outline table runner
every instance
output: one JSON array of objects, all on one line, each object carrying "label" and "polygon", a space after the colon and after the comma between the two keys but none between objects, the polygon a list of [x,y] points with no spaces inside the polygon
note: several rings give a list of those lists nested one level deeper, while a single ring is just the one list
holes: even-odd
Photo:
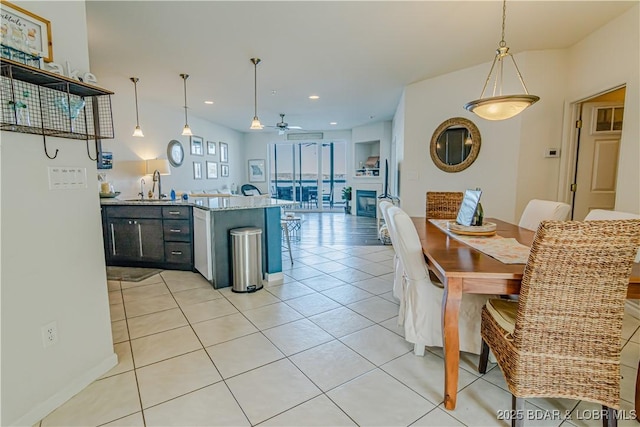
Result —
[{"label": "table runner", "polygon": [[492,236],[473,236],[459,235],[448,230],[447,223],[451,220],[444,220],[430,219],[429,221],[435,225],[448,235],[506,264],[526,264],[530,252],[530,248],[520,243],[514,238],[505,238],[496,234]]}]

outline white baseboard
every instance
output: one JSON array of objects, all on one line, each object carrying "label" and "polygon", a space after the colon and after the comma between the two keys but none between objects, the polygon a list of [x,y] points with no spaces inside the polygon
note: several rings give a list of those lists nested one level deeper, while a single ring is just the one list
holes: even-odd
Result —
[{"label": "white baseboard", "polygon": [[113,353],[97,365],[77,378],[71,383],[43,402],[36,406],[17,420],[7,425],[15,426],[33,426],[68,400],[77,394],[112,368],[118,364],[117,354]]},{"label": "white baseboard", "polygon": [[276,273],[265,273],[265,280],[270,283],[273,282],[282,281],[284,280],[284,276],[283,272],[278,272]]}]

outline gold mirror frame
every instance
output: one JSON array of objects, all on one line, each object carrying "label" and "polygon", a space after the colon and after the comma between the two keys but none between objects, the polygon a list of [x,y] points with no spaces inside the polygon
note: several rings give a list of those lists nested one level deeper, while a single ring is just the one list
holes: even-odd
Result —
[{"label": "gold mirror frame", "polygon": [[[454,117],[443,122],[437,127],[432,136],[430,144],[430,153],[433,163],[440,169],[448,173],[459,172],[469,167],[476,159],[479,153],[481,145],[481,136],[478,128],[472,121],[461,117]],[[438,157],[437,150],[437,142],[441,135],[448,129],[454,127],[462,127],[468,130],[471,136],[472,142],[471,150],[465,160],[460,163],[453,165],[446,164]]]}]

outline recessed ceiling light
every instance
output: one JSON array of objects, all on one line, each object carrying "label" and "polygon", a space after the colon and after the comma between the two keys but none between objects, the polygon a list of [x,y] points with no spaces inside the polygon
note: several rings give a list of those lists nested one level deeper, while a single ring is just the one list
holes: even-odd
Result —
[{"label": "recessed ceiling light", "polygon": [[328,124],[333,125],[337,125],[337,122],[331,122]]},{"label": "recessed ceiling light", "polygon": [[311,95],[310,94],[309,99],[314,100],[320,99],[319,98],[319,96],[317,95]]},{"label": "recessed ceiling light", "polygon": [[214,104],[214,101],[204,101],[204,103],[210,105]]}]

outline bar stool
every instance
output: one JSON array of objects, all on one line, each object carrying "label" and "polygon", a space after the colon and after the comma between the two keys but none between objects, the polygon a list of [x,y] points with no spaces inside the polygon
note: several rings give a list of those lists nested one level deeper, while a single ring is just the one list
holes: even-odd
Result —
[{"label": "bar stool", "polygon": [[285,238],[291,263],[291,265],[293,265],[293,261],[291,247],[290,236],[289,229],[287,221],[283,220],[281,220],[281,227]]}]

